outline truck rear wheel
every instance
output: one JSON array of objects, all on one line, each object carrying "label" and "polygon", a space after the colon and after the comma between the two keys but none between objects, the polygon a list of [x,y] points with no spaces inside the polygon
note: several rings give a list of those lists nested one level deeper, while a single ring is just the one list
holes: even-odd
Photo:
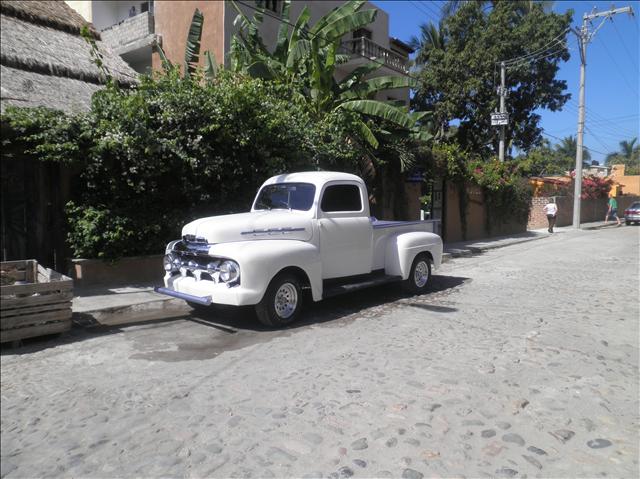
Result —
[{"label": "truck rear wheel", "polygon": [[412,264],[409,276],[407,280],[403,281],[403,285],[406,291],[412,294],[422,294],[426,292],[431,282],[431,261],[428,255],[424,253],[421,253],[417,255]]},{"label": "truck rear wheel", "polygon": [[293,322],[297,319],[301,310],[303,301],[302,290],[298,278],[294,275],[290,273],[285,273],[276,276],[269,285],[262,300],[255,307],[256,313],[259,320],[262,324],[271,327],[277,327],[284,326]]}]

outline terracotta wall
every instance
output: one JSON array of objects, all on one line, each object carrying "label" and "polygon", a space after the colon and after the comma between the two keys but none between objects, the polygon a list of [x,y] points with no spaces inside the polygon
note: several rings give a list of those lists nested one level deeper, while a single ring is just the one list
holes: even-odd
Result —
[{"label": "terracotta wall", "polygon": [[[215,55],[217,64],[224,63],[224,16],[225,2],[219,1],[206,1],[202,0],[196,1],[160,0],[155,2],[155,32],[162,36],[162,48],[170,61],[181,66],[184,62],[184,54],[187,35],[195,9],[197,8],[203,13],[204,19],[200,53],[200,64],[204,64],[203,53],[208,50]],[[157,52],[153,52],[152,67],[157,70],[161,68],[161,60]]]},{"label": "terracotta wall", "polygon": [[458,241],[479,239],[498,236],[504,236],[526,231],[526,224],[515,221],[509,218],[498,218],[490,214],[492,218],[490,230],[487,229],[487,208],[484,201],[484,196],[481,188],[471,185],[467,186],[468,202],[466,216],[466,237],[463,233],[462,222],[460,216],[460,197],[457,185],[449,183],[446,186],[446,199],[444,217],[444,240],[449,243]]}]

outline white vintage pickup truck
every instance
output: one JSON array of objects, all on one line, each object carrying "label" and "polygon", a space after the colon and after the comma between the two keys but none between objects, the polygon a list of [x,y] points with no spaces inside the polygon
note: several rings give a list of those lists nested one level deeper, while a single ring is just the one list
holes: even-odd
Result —
[{"label": "white vintage pickup truck", "polygon": [[401,280],[409,291],[416,294],[425,292],[430,282],[431,268],[440,266],[442,253],[442,240],[434,231],[435,221],[396,222],[380,221],[370,217],[367,190],[361,178],[350,174],[334,172],[301,172],[272,177],[261,186],[250,212],[197,219],[183,227],[181,239],[167,244],[164,260],[164,288],[156,288],[157,292],[183,299],[196,308],[215,304],[234,305],[254,305],[259,320],[267,326],[282,326],[292,322],[300,315],[304,297],[317,301],[334,295]]}]

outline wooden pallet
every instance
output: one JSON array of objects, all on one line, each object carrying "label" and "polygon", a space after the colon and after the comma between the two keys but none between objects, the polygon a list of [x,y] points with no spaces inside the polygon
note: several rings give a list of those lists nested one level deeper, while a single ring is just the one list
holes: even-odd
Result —
[{"label": "wooden pallet", "polygon": [[2,282],[0,289],[0,342],[3,343],[33,337],[63,332],[70,329],[71,324],[73,289],[73,283],[72,279],[57,272],[39,265],[36,260],[20,260],[0,263]]}]

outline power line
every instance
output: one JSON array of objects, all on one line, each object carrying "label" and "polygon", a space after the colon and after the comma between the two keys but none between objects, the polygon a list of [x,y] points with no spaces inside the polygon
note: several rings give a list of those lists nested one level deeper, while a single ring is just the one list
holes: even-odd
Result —
[{"label": "power line", "polygon": [[[609,150],[609,147],[597,136],[591,131],[589,127],[585,125],[585,128],[590,135],[606,150]],[[610,150],[607,154],[607,155],[611,153]]]},{"label": "power line", "polygon": [[[610,133],[619,135],[621,132],[633,137],[634,133],[627,129],[611,123],[606,119],[600,116],[600,115],[585,107],[586,113],[590,123],[598,122],[597,127],[601,129],[609,131]],[[574,113],[579,113],[578,106],[575,101],[575,100],[571,99],[564,105]]]},{"label": "power line", "polygon": [[[550,49],[552,45],[559,43],[561,41],[561,37],[567,33],[571,29],[566,27],[566,29],[549,42],[542,47],[535,51],[528,54],[510,59],[504,61],[505,65],[523,60],[529,57],[537,55],[546,51]],[[504,63],[500,61],[496,63]]]},{"label": "power line", "polygon": [[432,2],[426,2],[423,0],[418,0],[418,3],[422,5],[429,10],[433,14],[435,18],[439,19],[441,17],[441,13],[438,10],[438,8],[431,5]]},{"label": "power line", "polygon": [[627,79],[626,75],[618,64],[617,62],[606,46],[606,45],[598,36],[598,40],[605,50],[605,51],[614,64],[631,93],[637,97],[638,97],[638,93],[636,89],[635,91]]},{"label": "power line", "polygon": [[[528,60],[524,60],[518,63],[511,64],[507,66],[508,69],[512,69],[517,68],[523,65],[545,59],[563,52],[563,49],[559,49],[549,53],[546,55],[532,58]],[[575,49],[568,46],[566,43],[564,46],[568,51],[574,51]]]},{"label": "power line", "polygon": [[432,13],[422,8],[420,4],[417,2],[413,0],[409,0],[410,5],[414,7],[417,11],[425,15],[426,15],[428,20],[432,20],[429,18],[432,14]]},{"label": "power line", "polygon": [[[564,141],[565,138],[561,138],[551,134],[544,130],[540,133],[542,134],[560,141]],[[591,152],[603,155],[607,155],[607,153],[604,153],[594,149],[588,147],[584,145],[583,144],[583,149],[589,150]]]},{"label": "power line", "polygon": [[617,35],[620,40],[620,41],[630,60],[631,64],[635,66],[636,71],[638,70],[637,59],[637,57],[634,59],[633,55],[632,55],[627,47],[626,43],[623,38],[616,25],[615,22],[612,22]]}]

